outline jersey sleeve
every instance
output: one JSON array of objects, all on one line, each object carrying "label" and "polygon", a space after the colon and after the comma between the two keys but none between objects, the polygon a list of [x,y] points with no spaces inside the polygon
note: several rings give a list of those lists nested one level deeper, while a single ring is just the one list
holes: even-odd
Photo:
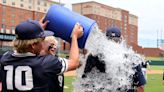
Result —
[{"label": "jersey sleeve", "polygon": [[139,65],[135,67],[136,71],[135,75],[134,76],[134,85],[138,87],[146,84],[146,81],[141,69],[141,66]]},{"label": "jersey sleeve", "polygon": [[64,58],[59,58],[61,57],[58,58],[59,62],[63,63],[62,64],[62,68],[60,73],[58,74],[61,74],[67,71],[68,69],[68,60]]},{"label": "jersey sleeve", "polygon": [[68,62],[67,64],[68,60],[67,59],[56,57],[51,55],[46,57],[45,56],[44,64],[43,62],[44,71],[47,72],[55,74],[63,74],[66,70],[67,72],[68,66]]}]

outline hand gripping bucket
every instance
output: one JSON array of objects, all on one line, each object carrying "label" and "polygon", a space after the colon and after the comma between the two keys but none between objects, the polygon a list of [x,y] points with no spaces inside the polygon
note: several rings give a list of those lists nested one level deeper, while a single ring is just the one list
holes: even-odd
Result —
[{"label": "hand gripping bucket", "polygon": [[59,37],[64,40],[70,43],[71,43],[71,34],[73,30],[75,24],[78,22],[81,24],[84,29],[84,33],[82,37],[78,39],[78,44],[79,48],[84,48],[85,46],[85,44],[89,34],[94,27],[95,26],[97,25],[95,21],[79,14],[72,11],[62,6],[58,5],[54,5],[52,6],[51,6],[46,15],[45,20],[49,20],[50,22],[48,24],[46,29],[54,32],[54,36]]}]

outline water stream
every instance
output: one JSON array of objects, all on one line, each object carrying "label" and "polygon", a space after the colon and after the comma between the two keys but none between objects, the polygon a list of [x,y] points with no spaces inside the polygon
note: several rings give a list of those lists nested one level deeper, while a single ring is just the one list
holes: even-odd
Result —
[{"label": "water stream", "polygon": [[98,27],[95,27],[89,35],[85,47],[88,51],[88,53],[92,53],[92,55],[97,55],[100,53],[104,56],[99,58],[104,61],[105,61],[106,68],[105,72],[107,73],[102,73],[98,70],[95,68],[89,73],[88,73],[86,78],[82,78],[82,74],[83,74],[86,62],[87,56],[85,58],[82,54],[80,57],[80,60],[82,64],[82,66],[78,69],[77,70],[77,77],[76,77],[74,82],[73,83],[74,92],[125,92],[129,89],[131,88],[132,80],[132,76],[133,76],[135,72],[134,67],[136,66],[144,60],[144,58],[140,55],[134,52],[131,47],[130,47],[126,45],[124,40],[123,39],[121,43],[116,43],[106,38],[105,34],[100,31],[99,31]]}]

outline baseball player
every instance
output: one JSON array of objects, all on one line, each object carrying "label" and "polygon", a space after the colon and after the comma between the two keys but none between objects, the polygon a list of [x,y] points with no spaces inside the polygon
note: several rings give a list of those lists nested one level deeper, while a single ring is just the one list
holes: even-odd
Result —
[{"label": "baseball player", "polygon": [[[2,92],[62,92],[59,87],[60,86],[62,87],[63,80],[60,78],[60,74],[63,74],[64,72],[76,69],[77,66],[78,68],[79,62],[78,60],[79,52],[77,40],[79,38],[83,35],[83,28],[77,23],[74,28],[73,31],[72,40],[69,59],[60,58],[53,55],[40,55],[41,50],[43,49],[45,37],[54,35],[53,34],[53,32],[44,30],[45,27],[48,22],[43,23],[35,20],[28,20],[17,25],[15,30],[16,38],[13,42],[14,48],[16,50],[6,52],[2,57],[0,61],[1,68],[0,70],[1,76],[0,80],[2,83]],[[55,83],[50,83],[50,81],[55,81]],[[56,79],[53,79],[55,75]],[[54,87],[53,90],[52,89],[51,91],[52,87]]]},{"label": "baseball player", "polygon": [[[83,73],[82,78],[86,78],[87,77],[87,73],[91,72],[93,68],[98,68],[96,69],[103,73],[105,73],[105,65],[104,61],[100,59],[103,56],[100,54],[94,56],[90,54],[87,58],[86,65],[84,71],[84,75]],[[142,72],[141,67],[140,65],[137,66],[133,69],[136,71],[133,77],[133,79],[132,88],[127,91],[128,92],[144,92],[144,85],[146,82]],[[106,32],[106,35],[109,40],[112,40],[117,43],[121,42],[122,38],[121,37],[121,31],[116,27],[110,27],[112,28],[108,28]],[[119,89],[118,90],[119,92]]]},{"label": "baseball player", "polygon": [[[57,53],[57,48],[58,42],[54,36],[47,36],[46,38],[45,36],[44,45],[44,46],[41,52],[41,55],[47,55],[48,54],[57,56],[56,53],[57,55],[56,51]],[[50,88],[51,91],[49,92],[54,92],[56,90],[57,87],[58,91],[61,92],[63,92],[64,82],[64,74],[59,74],[58,76],[54,76],[53,78],[53,82],[51,79],[49,82],[49,86],[51,86],[51,90]],[[56,89],[54,86],[53,88],[54,84],[55,85],[56,85]],[[59,85],[58,85],[55,84],[61,84]]]}]

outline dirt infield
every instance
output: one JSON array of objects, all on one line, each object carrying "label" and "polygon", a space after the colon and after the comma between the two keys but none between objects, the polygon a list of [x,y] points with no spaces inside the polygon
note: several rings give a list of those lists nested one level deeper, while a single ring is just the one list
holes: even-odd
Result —
[{"label": "dirt infield", "polygon": [[64,72],[64,76],[76,76],[76,71],[70,71],[65,73]]},{"label": "dirt infield", "polygon": [[[150,74],[163,74],[163,70],[147,70],[147,73]],[[68,76],[76,76],[76,71],[70,71],[68,72],[67,72],[63,75]]]},{"label": "dirt infield", "polygon": [[147,73],[150,74],[163,74],[163,70],[147,70]]}]

